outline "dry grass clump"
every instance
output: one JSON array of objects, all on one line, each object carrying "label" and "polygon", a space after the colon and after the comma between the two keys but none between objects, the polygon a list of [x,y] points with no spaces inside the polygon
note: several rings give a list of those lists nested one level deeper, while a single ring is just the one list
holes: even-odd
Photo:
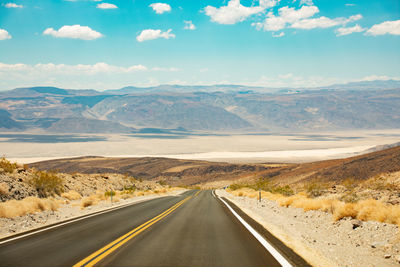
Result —
[{"label": "dry grass clump", "polygon": [[78,200],[82,198],[82,196],[77,192],[73,190],[68,191],[70,192],[62,193],[61,196],[69,200]]},{"label": "dry grass clump", "polygon": [[[355,218],[364,221],[376,221],[400,225],[400,205],[389,205],[373,199],[362,200],[355,203],[348,203],[335,199],[313,198],[309,198],[306,193],[301,193],[291,196],[286,196],[269,192],[262,191],[262,198],[276,201],[280,206],[301,208],[305,211],[318,210],[330,213],[333,215],[334,220],[339,220],[345,217]],[[241,188],[233,191],[229,189],[227,190],[234,195],[239,196],[244,196],[252,198],[258,198],[259,193],[253,189],[249,188]]]},{"label": "dry grass clump", "polygon": [[81,200],[81,208],[83,209],[90,206],[95,205],[99,202],[98,197],[97,199],[96,195],[91,195],[93,196],[86,197]]},{"label": "dry grass clump", "polygon": [[0,170],[1,168],[3,172],[9,173],[13,173],[18,167],[17,163],[12,163],[4,157],[3,156],[0,160]]},{"label": "dry grass clump", "polygon": [[8,195],[9,193],[9,186],[5,183],[0,183],[0,195]]},{"label": "dry grass clump", "polygon": [[153,192],[156,194],[162,194],[167,192],[167,189],[165,188],[161,188],[163,189],[155,189]]},{"label": "dry grass clump", "polygon": [[12,218],[28,214],[32,214],[38,212],[48,210],[56,211],[59,207],[59,202],[54,199],[42,199],[35,197],[28,197],[22,200],[11,200],[0,204],[0,217],[7,218]]},{"label": "dry grass clump", "polygon": [[60,195],[63,191],[63,179],[53,172],[37,171],[30,180],[29,182],[35,187],[40,197],[43,197],[52,196],[56,194]]}]

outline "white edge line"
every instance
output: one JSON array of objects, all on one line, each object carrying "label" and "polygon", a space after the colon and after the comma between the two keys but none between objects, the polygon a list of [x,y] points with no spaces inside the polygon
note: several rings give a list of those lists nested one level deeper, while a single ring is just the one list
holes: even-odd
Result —
[{"label": "white edge line", "polygon": [[70,220],[70,221],[51,226],[35,231],[19,236],[5,240],[0,242],[0,245],[9,242],[23,238],[32,235],[49,230],[55,228],[72,223],[78,221],[82,220],[109,212],[127,207],[132,205],[141,203],[146,201],[155,199],[154,197],[153,199],[149,199],[138,201],[139,202],[130,203],[116,207],[112,207],[108,209],[101,211],[97,212],[94,214],[89,214],[80,216],[79,218]]},{"label": "white edge line", "polygon": [[213,197],[217,198],[216,197],[216,196],[214,192],[214,190],[212,190],[212,193]]},{"label": "white edge line", "polygon": [[265,239],[251,226],[234,211],[223,199],[218,196],[218,197],[228,208],[233,214],[247,229],[266,249],[283,267],[294,267]]}]

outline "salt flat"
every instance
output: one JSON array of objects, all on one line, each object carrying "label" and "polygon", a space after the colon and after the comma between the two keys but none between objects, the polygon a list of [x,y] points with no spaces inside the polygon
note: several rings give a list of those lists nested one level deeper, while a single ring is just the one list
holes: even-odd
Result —
[{"label": "salt flat", "polygon": [[[2,138],[0,142],[0,153],[10,159],[23,163],[29,163],[44,160],[59,158],[85,156],[132,157],[142,157],[146,156],[159,157],[167,157],[183,159],[201,159],[213,161],[242,162],[303,162],[344,157],[354,155],[377,145],[390,144],[400,141],[400,129],[395,130],[378,130],[327,132],[289,133],[229,134],[222,134],[184,135],[180,136],[156,135],[75,135],[76,139],[70,142],[71,136],[57,135],[57,141],[53,143],[54,136],[40,135],[39,141],[25,133],[23,138],[18,138],[18,133],[8,134],[7,138]],[[79,141],[79,137],[83,137],[84,142]]]}]

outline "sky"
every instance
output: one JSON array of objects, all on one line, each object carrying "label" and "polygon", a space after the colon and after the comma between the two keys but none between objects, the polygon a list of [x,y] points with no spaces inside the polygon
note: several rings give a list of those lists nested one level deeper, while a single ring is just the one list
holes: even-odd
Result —
[{"label": "sky", "polygon": [[356,81],[400,79],[400,0],[394,0],[236,0],[167,0],[162,2],[142,0],[0,0],[0,90],[32,86],[54,86],[71,89],[117,89],[126,86],[156,86],[162,84],[197,85],[226,84],[273,87],[311,87]]}]

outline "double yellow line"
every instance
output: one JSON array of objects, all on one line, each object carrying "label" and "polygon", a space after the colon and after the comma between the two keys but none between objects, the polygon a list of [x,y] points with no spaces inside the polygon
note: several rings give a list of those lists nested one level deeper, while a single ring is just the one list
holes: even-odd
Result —
[{"label": "double yellow line", "polygon": [[117,249],[134,237],[158,221],[159,221],[175,210],[185,202],[193,196],[189,196],[162,213],[150,220],[146,222],[124,235],[97,251],[93,253],[89,256],[74,265],[73,267],[89,266],[93,266],[100,261]]}]

